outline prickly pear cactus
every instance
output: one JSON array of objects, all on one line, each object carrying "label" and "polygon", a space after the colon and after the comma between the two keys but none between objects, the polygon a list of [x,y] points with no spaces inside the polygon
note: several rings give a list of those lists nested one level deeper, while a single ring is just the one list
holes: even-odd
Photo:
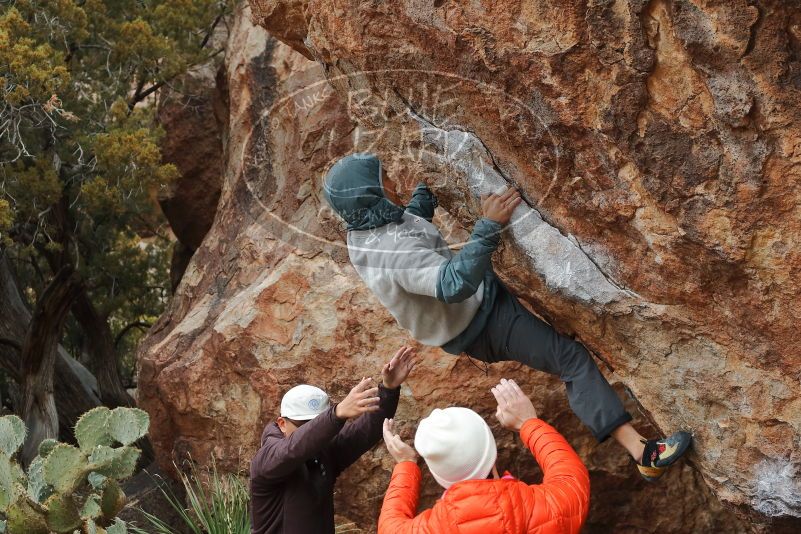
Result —
[{"label": "prickly pear cactus", "polygon": [[15,416],[0,417],[0,534],[46,534],[50,533],[127,534],[127,525],[115,516],[125,507],[126,499],[119,482],[135,472],[140,453],[132,444],[146,435],[149,425],[148,415],[142,410],[122,407],[111,410],[100,406],[84,414],[76,424],[75,431],[78,447],[48,439],[41,442],[38,449],[39,455],[34,458],[25,473],[16,461],[16,455],[26,436],[26,431],[23,421]]},{"label": "prickly pear cactus", "polygon": [[0,516],[7,516],[9,508],[14,504],[18,497],[23,491],[24,474],[17,464],[12,459],[15,454],[24,441],[26,434],[26,430],[24,424],[20,418],[15,416],[5,416],[0,419]]},{"label": "prickly pear cactus", "polygon": [[104,445],[108,446],[113,444],[113,440],[110,435],[108,422],[112,411],[105,407],[98,407],[82,415],[76,424],[75,429],[75,436],[80,446],[81,450],[89,452],[99,445]]},{"label": "prickly pear cactus", "polygon": [[44,459],[40,456],[36,456],[29,466],[27,476],[28,481],[27,486],[27,492],[30,499],[40,503],[44,502],[53,492],[53,488],[46,483],[44,476]]},{"label": "prickly pear cactus", "polygon": [[44,476],[45,482],[53,487],[58,493],[71,493],[83,481],[90,470],[90,464],[84,453],[79,449],[67,444],[58,444],[44,461]]},{"label": "prickly pear cactus", "polygon": [[78,507],[72,495],[58,493],[53,495],[45,502],[47,527],[56,532],[71,532],[80,526],[82,522]]},{"label": "prickly pear cactus", "polygon": [[149,426],[149,417],[147,413],[142,410],[137,409],[117,408],[112,410],[108,420],[109,430],[109,435],[116,441],[120,443],[124,446],[129,446],[146,434]]},{"label": "prickly pear cactus", "polygon": [[10,457],[15,454],[24,441],[27,433],[23,422],[18,416],[5,416],[0,419],[0,449],[6,456]]}]

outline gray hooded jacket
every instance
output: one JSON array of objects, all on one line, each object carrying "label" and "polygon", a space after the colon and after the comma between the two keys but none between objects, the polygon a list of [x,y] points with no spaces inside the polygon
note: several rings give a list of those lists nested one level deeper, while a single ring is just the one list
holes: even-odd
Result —
[{"label": "gray hooded jacket", "polygon": [[338,161],[327,174],[324,185],[324,195],[334,210],[346,221],[348,230],[347,242],[350,259],[357,272],[402,327],[410,331],[413,337],[426,345],[439,346],[453,354],[460,354],[483,330],[495,299],[497,283],[491,268],[491,255],[499,243],[501,224],[482,217],[476,224],[471,237],[458,254],[454,254],[431,221],[437,204],[436,199],[423,183],[415,189],[410,204],[405,208],[395,205],[385,197],[381,181],[381,163],[373,154],[352,154]]}]

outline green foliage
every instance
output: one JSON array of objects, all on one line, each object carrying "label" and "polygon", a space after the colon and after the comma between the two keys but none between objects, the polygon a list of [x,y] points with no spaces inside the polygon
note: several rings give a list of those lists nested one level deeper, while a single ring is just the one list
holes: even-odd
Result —
[{"label": "green foliage", "polygon": [[118,482],[113,479],[108,479],[105,484],[100,502],[101,512],[104,517],[114,517],[121,511],[125,504],[125,496]]},{"label": "green foliage", "polygon": [[[35,300],[59,264],[68,263],[79,272],[98,315],[106,318],[114,336],[130,324],[151,321],[162,312],[169,286],[167,257],[171,241],[154,195],[177,177],[177,168],[161,161],[160,141],[164,134],[155,121],[159,88],[167,86],[181,92],[181,76],[192,67],[223,56],[211,34],[224,23],[223,15],[229,11],[233,0],[0,0],[0,145],[0,244],[16,262],[17,272],[29,298]],[[82,348],[87,334],[71,322],[65,342],[68,347]],[[130,360],[134,341],[122,339],[118,345],[121,354]]]},{"label": "green foliage", "polygon": [[[168,524],[154,515],[141,511],[148,521],[154,534],[177,534],[186,530],[194,534],[250,534],[251,526],[248,508],[250,496],[248,488],[243,479],[235,474],[220,474],[214,463],[209,471],[194,470],[188,475],[182,472],[181,481],[185,489],[188,508],[183,506],[179,497],[166,485],[160,485],[161,492],[170,505],[182,519],[183,528],[178,529],[173,525]],[[152,534],[146,530],[136,527],[130,527],[131,531],[136,534]]]},{"label": "green foliage", "polygon": [[9,534],[48,534],[49,530],[47,526],[45,515],[42,509],[30,501],[24,498],[19,498],[14,501],[6,512],[7,528]]},{"label": "green foliage", "polygon": [[[7,200],[0,198],[0,245],[10,245],[11,241],[7,236],[8,230],[10,229],[13,222],[13,214],[10,205]],[[3,532],[1,529],[0,534]]]},{"label": "green foliage", "polygon": [[107,477],[99,473],[93,471],[89,474],[87,478],[89,483],[94,489],[98,489],[102,488],[103,484],[104,484]]},{"label": "green foliage", "polygon": [[80,513],[81,516],[84,520],[89,519],[96,520],[103,514],[100,502],[101,497],[93,492],[86,499]]},{"label": "green foliage", "polygon": [[106,531],[107,534],[127,534],[128,529],[127,528],[127,524],[121,520],[117,518],[112,525],[107,528]]},{"label": "green foliage", "polygon": [[[116,517],[126,504],[126,498],[118,481],[133,475],[140,452],[129,444],[146,434],[150,422],[140,409],[118,408],[112,411],[107,409],[96,409],[84,415],[76,426],[76,436],[81,444],[80,448],[50,440],[40,446],[40,456],[35,457],[25,474],[13,458],[19,447],[15,440],[11,440],[12,456],[0,451],[0,521],[4,525],[0,534],[70,533],[74,531],[102,533],[127,533],[127,525]],[[20,432],[18,419],[14,416],[0,417],[0,428],[17,437],[25,434],[24,424]],[[115,425],[130,424],[132,428],[123,433]],[[119,447],[109,446],[119,442]]]},{"label": "green foliage", "polygon": [[0,452],[0,513],[6,512],[8,508],[14,501],[19,492],[18,483],[18,478],[15,473],[13,465],[9,457]]}]

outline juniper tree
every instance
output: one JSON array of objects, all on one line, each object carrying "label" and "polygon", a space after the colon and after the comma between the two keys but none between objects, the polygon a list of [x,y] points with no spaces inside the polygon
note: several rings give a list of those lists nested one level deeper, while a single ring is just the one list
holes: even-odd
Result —
[{"label": "juniper tree", "polygon": [[57,344],[64,341],[64,324],[75,321],[76,337],[89,358],[89,366],[97,376],[101,400],[110,407],[132,403],[119,378],[119,340],[160,313],[167,285],[165,252],[170,242],[154,197],[158,190],[176,177],[176,168],[162,162],[158,142],[163,133],[154,121],[154,97],[167,85],[176,90],[182,73],[222,52],[211,47],[213,33],[229,9],[227,0],[0,0],[0,252],[13,259],[26,296],[35,310],[24,340],[17,340],[20,357],[17,372],[23,392],[20,410],[32,435],[53,437],[57,424],[53,408],[53,372]]}]

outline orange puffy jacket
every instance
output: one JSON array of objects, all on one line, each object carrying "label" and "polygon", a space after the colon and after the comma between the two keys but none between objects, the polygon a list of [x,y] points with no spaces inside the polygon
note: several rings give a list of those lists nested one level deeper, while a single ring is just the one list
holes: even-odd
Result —
[{"label": "orange puffy jacket", "polygon": [[414,516],[418,505],[421,471],[415,462],[403,462],[396,465],[383,504],[378,524],[378,534],[527,534],[576,533],[580,531],[588,513],[590,487],[588,471],[576,453],[563,437],[551,426],[539,419],[530,419],[524,423],[519,434],[534,455],[543,472],[543,484],[529,486],[521,481],[511,478],[464,481],[451,486],[432,508]]}]

